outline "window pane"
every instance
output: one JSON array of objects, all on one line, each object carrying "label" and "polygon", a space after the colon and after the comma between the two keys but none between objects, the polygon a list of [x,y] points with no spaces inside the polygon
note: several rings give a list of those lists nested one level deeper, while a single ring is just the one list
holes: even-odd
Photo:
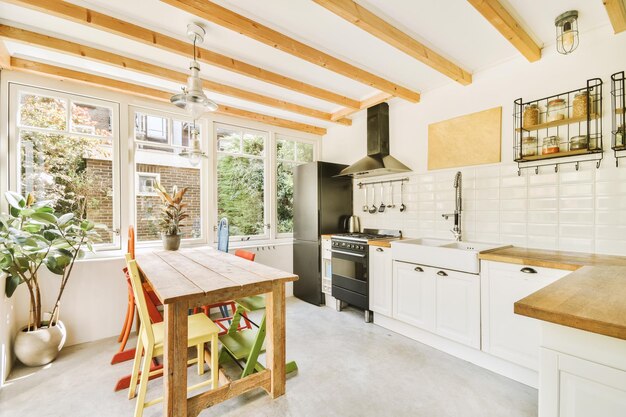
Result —
[{"label": "window pane", "polygon": [[230,234],[235,236],[254,235],[264,234],[264,161],[261,159],[241,157],[219,154],[217,171],[218,177],[218,218],[227,217],[229,221]]},{"label": "window pane", "polygon": [[163,144],[168,144],[168,126],[169,120],[166,118],[139,113],[135,113],[135,135],[136,139],[146,141]]},{"label": "window pane", "polygon": [[220,127],[217,130],[217,143],[218,151],[222,152],[237,153],[241,153],[241,132]]},{"label": "window pane", "polygon": [[139,179],[136,183],[136,225],[137,242],[161,240],[161,230],[159,226],[159,222],[161,215],[161,199],[157,194],[151,193],[152,183],[158,181],[170,194],[175,185],[180,190],[186,186],[188,189],[182,201],[187,204],[186,211],[189,217],[183,220],[181,230],[183,239],[201,238],[202,233],[201,220],[200,169],[191,167],[188,162],[177,155],[157,154],[138,150],[136,158],[137,162],[136,169]]},{"label": "window pane", "polygon": [[112,136],[112,111],[108,108],[86,104],[72,103],[72,126],[71,131],[74,132],[108,137]]},{"label": "window pane", "polygon": [[295,142],[286,140],[277,140],[277,155],[278,159],[290,161],[295,161]]},{"label": "window pane", "polygon": [[58,134],[52,134],[28,131],[20,131],[21,157],[21,193],[32,193],[37,200],[52,200],[56,211],[60,213],[74,212],[78,217],[83,217],[107,226],[110,230],[100,232],[100,243],[113,243],[113,237],[113,185],[112,154],[110,146],[106,146],[100,139]]},{"label": "window pane", "polygon": [[[175,146],[189,147],[190,145],[191,134],[190,134],[193,123],[175,120],[173,120],[173,131],[172,144]],[[200,125],[195,125],[199,132],[200,134]]]},{"label": "window pane", "polygon": [[293,169],[296,164],[284,162],[279,162],[277,166],[277,219],[278,223],[277,228],[277,233],[291,233],[293,230]]},{"label": "window pane", "polygon": [[50,129],[59,130],[67,130],[67,105],[66,100],[62,99],[30,94],[20,94],[20,109],[19,122],[20,126],[25,126]]},{"label": "window pane", "polygon": [[296,151],[297,161],[302,163],[311,162],[313,161],[313,145],[311,144],[298,142],[296,145]]},{"label": "window pane", "polygon": [[261,135],[248,133],[245,133],[244,136],[243,147],[243,151],[245,154],[257,156],[264,156],[264,151],[265,135]]}]

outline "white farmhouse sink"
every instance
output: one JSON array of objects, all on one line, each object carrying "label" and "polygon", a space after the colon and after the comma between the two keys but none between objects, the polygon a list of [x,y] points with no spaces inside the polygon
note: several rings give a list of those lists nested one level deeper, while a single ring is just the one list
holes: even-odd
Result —
[{"label": "white farmhouse sink", "polygon": [[392,252],[392,256],[393,260],[430,266],[437,268],[448,269],[471,273],[478,274],[480,269],[478,255],[481,252],[505,247],[506,245],[488,243],[470,242],[458,242],[449,240],[432,238],[418,238],[391,242]]}]

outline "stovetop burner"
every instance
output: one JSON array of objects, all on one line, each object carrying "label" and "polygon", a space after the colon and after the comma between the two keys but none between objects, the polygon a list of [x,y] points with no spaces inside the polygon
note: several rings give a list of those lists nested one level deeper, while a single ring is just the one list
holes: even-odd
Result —
[{"label": "stovetop burner", "polygon": [[333,239],[342,239],[362,242],[366,242],[369,240],[390,238],[401,237],[401,231],[397,230],[386,230],[370,229],[366,229],[360,233],[343,233],[331,235]]}]

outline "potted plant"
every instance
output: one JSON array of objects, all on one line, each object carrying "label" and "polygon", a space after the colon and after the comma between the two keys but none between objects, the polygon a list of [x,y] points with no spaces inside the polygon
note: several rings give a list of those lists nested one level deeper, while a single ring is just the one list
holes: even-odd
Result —
[{"label": "potted plant", "polygon": [[[85,247],[91,251],[93,243],[97,237],[94,224],[90,221],[77,218],[71,213],[60,215],[55,214],[51,201],[36,202],[30,193],[26,198],[15,192],[7,192],[5,196],[9,206],[9,213],[0,215],[0,270],[7,274],[5,292],[7,297],[11,297],[20,284],[25,284],[28,290],[30,308],[29,323],[17,333],[14,345],[15,354],[20,361],[29,366],[38,366],[46,364],[54,360],[65,342],[66,330],[59,318],[60,302],[73,268],[75,261],[83,256]],[[50,314],[44,315],[40,282],[42,266],[54,274],[61,276],[60,287]]]},{"label": "potted plant", "polygon": [[184,196],[188,188],[183,188],[180,190],[174,185],[171,195],[160,183],[156,182],[155,189],[162,201],[160,226],[162,231],[163,245],[166,250],[178,250],[180,246],[181,236],[181,229],[184,225],[181,222],[188,216],[185,210],[187,204],[182,202]]}]

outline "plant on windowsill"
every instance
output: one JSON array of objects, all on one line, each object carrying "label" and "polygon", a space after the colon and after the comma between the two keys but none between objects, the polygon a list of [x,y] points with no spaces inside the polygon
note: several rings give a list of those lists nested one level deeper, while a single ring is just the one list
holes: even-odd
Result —
[{"label": "plant on windowsill", "polygon": [[[0,214],[0,270],[7,274],[5,290],[6,297],[11,297],[20,284],[25,284],[28,290],[30,308],[29,323],[17,333],[14,345],[15,354],[20,361],[29,366],[38,366],[46,364],[55,359],[64,344],[66,334],[64,325],[59,319],[60,302],[73,268],[75,261],[84,255],[84,247],[93,252],[93,244],[98,238],[97,227],[90,221],[77,218],[73,213],[55,214],[51,201],[36,202],[31,194],[25,197],[13,192],[7,192],[5,196],[9,206],[9,214]],[[51,313],[44,315],[42,300],[44,296],[41,283],[43,265],[51,272],[61,277],[59,289]]]},{"label": "plant on windowsill", "polygon": [[183,188],[180,190],[174,185],[171,195],[160,183],[156,183],[155,189],[162,201],[160,227],[161,227],[164,249],[169,250],[179,250],[182,234],[181,229],[184,225],[180,222],[189,217],[185,210],[187,204],[182,202],[184,196],[188,188]]}]

